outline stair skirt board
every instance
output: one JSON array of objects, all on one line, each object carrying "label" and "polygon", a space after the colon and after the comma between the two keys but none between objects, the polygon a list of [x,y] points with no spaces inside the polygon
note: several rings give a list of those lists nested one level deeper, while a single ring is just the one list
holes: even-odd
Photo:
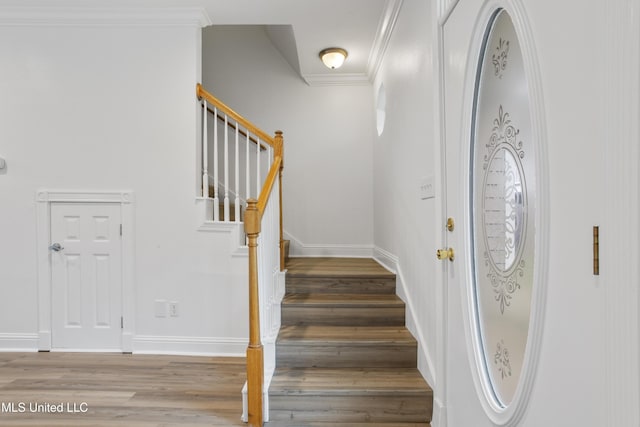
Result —
[{"label": "stair skirt board", "polygon": [[416,340],[404,326],[405,304],[395,293],[395,276],[372,259],[350,258],[291,258],[287,264],[286,295],[282,302],[282,325],[276,344],[276,369],[269,388],[270,419],[272,426],[305,425],[361,425],[428,426],[432,416],[433,392],[417,369],[418,346]]},{"label": "stair skirt board", "polygon": [[[407,289],[407,283],[404,277],[398,258],[394,255],[376,246],[375,251],[374,259],[388,270],[395,273],[397,277],[397,293],[401,299],[405,302],[407,311],[405,318],[406,320],[406,326],[418,342],[418,368],[429,384],[435,381],[435,365],[430,355],[426,352],[427,344],[424,333],[418,319],[414,303]],[[439,407],[438,402],[433,403],[437,411]]]}]

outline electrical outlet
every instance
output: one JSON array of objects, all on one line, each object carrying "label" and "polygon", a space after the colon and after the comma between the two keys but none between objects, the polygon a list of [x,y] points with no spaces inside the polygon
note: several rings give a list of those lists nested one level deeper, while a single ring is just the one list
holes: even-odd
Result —
[{"label": "electrical outlet", "polygon": [[169,315],[172,317],[178,317],[179,313],[179,306],[178,302],[174,301],[171,301],[169,304]]}]

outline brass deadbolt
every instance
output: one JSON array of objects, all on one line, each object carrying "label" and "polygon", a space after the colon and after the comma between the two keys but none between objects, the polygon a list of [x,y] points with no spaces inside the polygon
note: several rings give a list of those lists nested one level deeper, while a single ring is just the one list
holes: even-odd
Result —
[{"label": "brass deadbolt", "polygon": [[455,226],[454,219],[450,217],[447,220],[446,227],[449,232],[451,232],[454,230]]}]

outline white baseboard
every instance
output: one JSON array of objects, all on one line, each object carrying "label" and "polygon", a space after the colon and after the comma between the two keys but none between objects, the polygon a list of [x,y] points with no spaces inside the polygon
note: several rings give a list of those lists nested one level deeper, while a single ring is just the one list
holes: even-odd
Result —
[{"label": "white baseboard", "polygon": [[[129,344],[124,346],[122,351],[140,354],[164,354],[235,357],[245,357],[248,340],[243,338],[187,337],[157,336],[139,336],[125,337]],[[51,350],[50,346],[41,348],[42,340],[49,342],[50,334],[36,334],[0,333],[0,352],[36,352],[40,350]],[[100,351],[95,349],[89,351]],[[110,349],[104,351],[114,351]]]},{"label": "white baseboard", "polygon": [[39,334],[4,333],[0,333],[0,351],[5,352],[34,352],[38,351],[39,339]]},{"label": "white baseboard", "polygon": [[379,263],[392,272],[397,273],[398,260],[397,256],[396,256],[385,250],[375,246],[374,251],[373,258]]},{"label": "white baseboard", "polygon": [[305,244],[290,234],[284,231],[285,239],[290,241],[290,257],[342,257],[365,258],[369,258],[373,257],[374,251],[374,247],[370,245],[332,244]]},{"label": "white baseboard", "polygon": [[185,355],[208,356],[233,357],[245,357],[248,340],[244,338],[190,337],[166,336],[148,336],[138,335],[133,338],[133,354],[166,354]]}]

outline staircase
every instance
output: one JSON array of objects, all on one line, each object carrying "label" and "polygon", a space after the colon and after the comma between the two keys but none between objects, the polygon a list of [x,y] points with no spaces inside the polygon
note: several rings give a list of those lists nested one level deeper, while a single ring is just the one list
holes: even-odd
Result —
[{"label": "staircase", "polygon": [[271,426],[390,426],[403,427],[416,426],[429,427],[432,411],[432,391],[417,370],[417,343],[404,326],[405,312],[404,303],[395,295],[395,276],[370,259],[310,258],[292,258],[287,263],[286,294],[282,303],[282,325],[276,346],[276,370],[269,390]]}]

